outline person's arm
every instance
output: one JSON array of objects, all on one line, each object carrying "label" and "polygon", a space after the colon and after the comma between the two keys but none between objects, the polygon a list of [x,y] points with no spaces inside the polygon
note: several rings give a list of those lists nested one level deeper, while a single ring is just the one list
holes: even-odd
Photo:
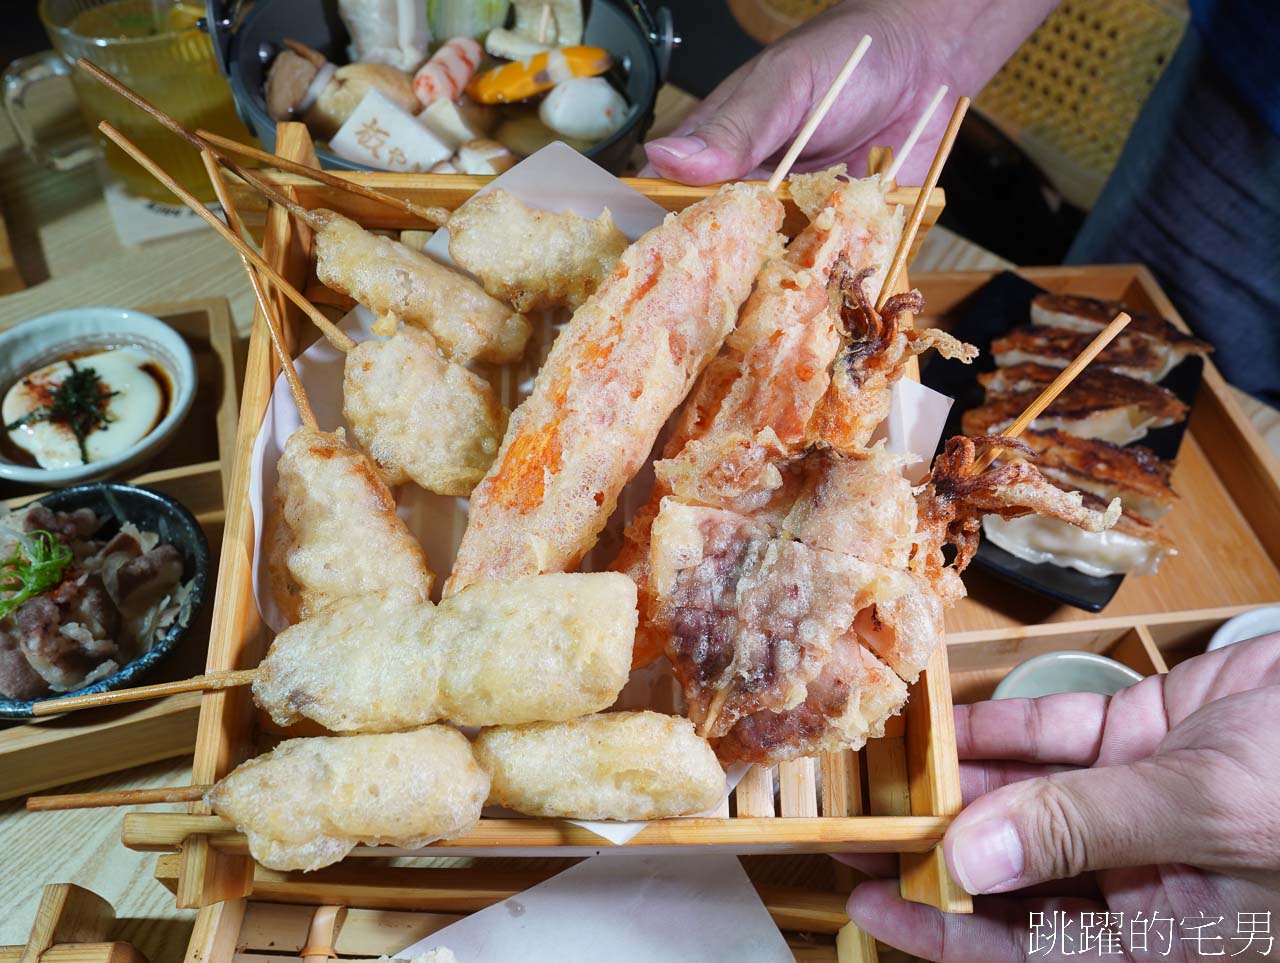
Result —
[{"label": "person's arm", "polygon": [[975,94],[1054,7],[1058,0],[847,0],[777,41],[725,79],[672,134],[646,144],[649,164],[659,175],[694,185],[742,178],[781,155],[864,32],[874,38],[870,50],[796,165],[796,170],[813,170],[843,161],[858,175],[871,145],[898,146],[942,82],[951,85],[949,97],[937,112],[898,181],[919,183],[958,96]]}]

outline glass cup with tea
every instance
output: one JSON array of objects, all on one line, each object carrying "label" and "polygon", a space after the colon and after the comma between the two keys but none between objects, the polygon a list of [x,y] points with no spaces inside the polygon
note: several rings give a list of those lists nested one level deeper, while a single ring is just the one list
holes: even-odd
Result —
[{"label": "glass cup with tea", "polygon": [[[204,4],[170,0],[39,0],[39,14],[55,49],[18,59],[4,71],[5,108],[26,150],[37,161],[58,170],[69,170],[92,160],[102,151],[109,170],[131,194],[172,204],[174,198],[120,149],[96,133],[98,121],[108,120],[197,196],[210,201],[214,196],[197,152],[136,107],[74,67],[80,56],[98,65],[188,127],[204,129],[241,140],[250,138],[237,117],[229,84],[219,71],[209,36],[196,25],[204,13]],[[58,144],[49,144],[32,116],[33,91],[45,81],[69,78],[85,122],[96,137],[61,138]]]}]

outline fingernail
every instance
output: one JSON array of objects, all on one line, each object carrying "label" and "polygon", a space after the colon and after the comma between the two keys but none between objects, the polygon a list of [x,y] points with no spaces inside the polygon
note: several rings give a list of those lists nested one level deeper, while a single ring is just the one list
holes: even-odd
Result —
[{"label": "fingernail", "polygon": [[1021,877],[1024,865],[1024,856],[1021,841],[1012,822],[1002,819],[992,819],[961,829],[952,840],[952,860],[955,873],[964,889],[971,894],[982,894],[1005,888]]},{"label": "fingernail", "polygon": [[657,148],[666,152],[678,159],[684,159],[700,152],[706,148],[706,144],[701,138],[690,136],[661,138],[646,144],[646,150]]}]

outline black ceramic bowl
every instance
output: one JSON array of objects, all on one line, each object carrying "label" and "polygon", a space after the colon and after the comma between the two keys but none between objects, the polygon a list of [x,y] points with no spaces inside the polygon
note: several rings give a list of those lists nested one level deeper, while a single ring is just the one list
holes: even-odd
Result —
[{"label": "black ceramic bowl", "polygon": [[[238,112],[250,130],[270,150],[274,150],[276,124],[267,111],[264,92],[266,70],[287,37],[325,53],[332,61],[345,64],[349,36],[337,14],[337,0],[256,0],[240,18],[229,0],[207,0],[206,20],[220,64],[228,76]],[[609,50],[616,62],[608,77],[625,96],[632,109],[623,128],[586,150],[585,155],[610,172],[620,173],[652,123],[657,92],[664,79],[675,39],[669,12],[663,7],[652,13],[642,0],[595,0],[588,6],[583,43]],[[365,170],[371,169],[321,149],[317,154],[325,169]]]},{"label": "black ceramic bowl", "polygon": [[[34,499],[53,510],[66,511],[87,508],[110,519],[102,532],[112,536],[123,522],[131,522],[143,531],[155,531],[163,541],[172,544],[182,552],[184,558],[183,581],[193,582],[187,621],[175,621],[155,642],[150,650],[122,667],[115,673],[84,688],[59,695],[63,696],[99,693],[132,686],[177,648],[186,635],[203,602],[211,568],[210,549],[199,523],[187,508],[168,496],[147,488],[112,482],[98,482],[65,489]],[[33,701],[0,699],[0,719],[27,719],[33,716]]]}]

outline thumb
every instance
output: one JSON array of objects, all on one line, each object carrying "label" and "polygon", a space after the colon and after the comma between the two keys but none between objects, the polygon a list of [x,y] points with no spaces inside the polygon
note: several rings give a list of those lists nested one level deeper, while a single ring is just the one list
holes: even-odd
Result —
[{"label": "thumb", "polygon": [[782,149],[803,123],[813,94],[809,82],[791,78],[782,86],[757,75],[770,73],[769,68],[756,69],[726,97],[698,112],[682,125],[680,135],[655,139],[644,146],[648,161],[661,176],[687,184],[706,184],[742,178],[760,166],[765,159]]},{"label": "thumb", "polygon": [[1148,759],[1131,765],[1075,770],[1009,784],[978,799],[956,818],[945,835],[944,850],[952,875],[971,894],[999,893],[1103,869],[1174,862],[1194,862],[1196,841],[1204,834],[1191,826],[1187,794],[1194,791],[1183,777]]}]

